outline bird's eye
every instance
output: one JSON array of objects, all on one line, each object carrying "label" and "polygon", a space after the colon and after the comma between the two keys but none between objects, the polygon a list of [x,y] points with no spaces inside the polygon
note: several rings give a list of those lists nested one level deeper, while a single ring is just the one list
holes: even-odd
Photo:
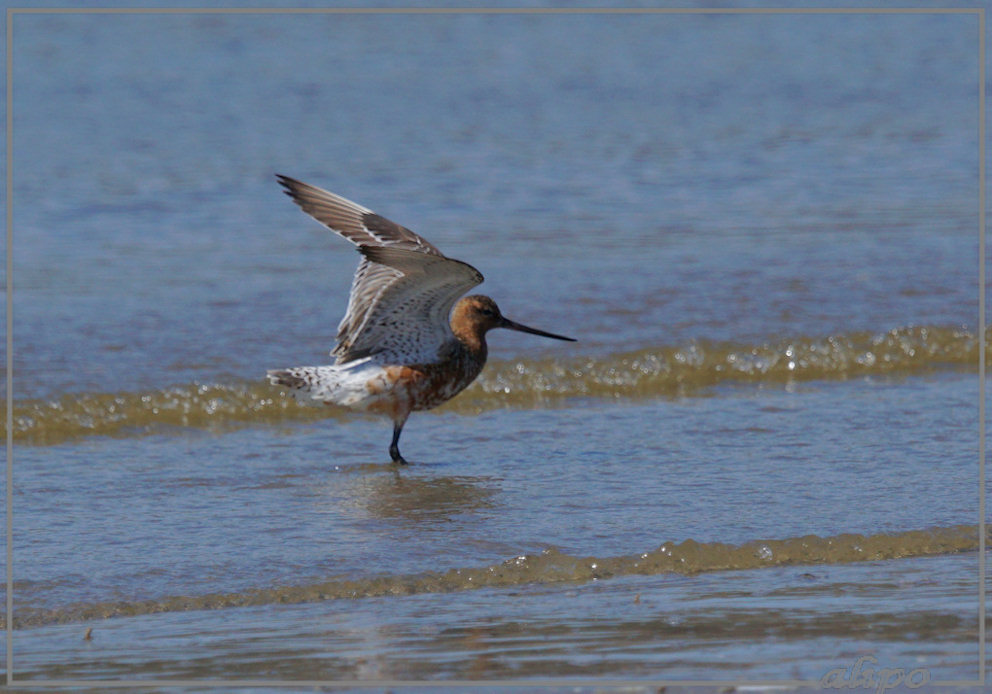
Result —
[{"label": "bird's eye", "polygon": [[481,314],[488,317],[491,317],[495,315],[493,311],[492,310],[487,308],[484,308],[480,310]]}]

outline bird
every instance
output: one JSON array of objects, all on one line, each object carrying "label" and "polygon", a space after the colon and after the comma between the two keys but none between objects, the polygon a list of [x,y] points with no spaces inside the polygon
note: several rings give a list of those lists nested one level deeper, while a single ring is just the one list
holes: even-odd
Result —
[{"label": "bird", "polygon": [[393,464],[407,465],[398,444],[403,428],[411,412],[435,408],[460,393],[481,373],[488,355],[486,335],[489,330],[502,328],[569,342],[577,340],[526,326],[505,318],[494,300],[484,295],[462,296],[483,281],[483,274],[467,263],[447,257],[420,235],[334,193],[281,174],[276,177],[286,193],[303,211],[356,246],[361,258],[353,279],[346,313],[338,325],[332,365],[296,367],[266,371],[270,384],[287,388],[296,399],[339,406],[387,416],[394,426],[389,451]]}]

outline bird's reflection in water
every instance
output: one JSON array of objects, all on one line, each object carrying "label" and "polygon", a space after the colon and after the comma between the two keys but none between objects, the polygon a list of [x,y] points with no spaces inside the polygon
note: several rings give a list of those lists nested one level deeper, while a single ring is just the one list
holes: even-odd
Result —
[{"label": "bird's reflection in water", "polygon": [[482,476],[442,476],[411,474],[409,470],[399,470],[393,465],[360,466],[362,474],[355,477],[345,493],[347,504],[353,513],[382,520],[431,521],[445,520],[453,516],[475,513],[493,508],[496,504],[495,497],[499,491],[497,478]]},{"label": "bird's reflection in water", "polygon": [[492,508],[497,490],[487,485],[487,479],[474,477],[416,477],[395,473],[376,478],[371,486],[366,508],[371,516],[384,519],[393,518],[412,520],[417,519],[437,519],[464,513],[471,513]]}]

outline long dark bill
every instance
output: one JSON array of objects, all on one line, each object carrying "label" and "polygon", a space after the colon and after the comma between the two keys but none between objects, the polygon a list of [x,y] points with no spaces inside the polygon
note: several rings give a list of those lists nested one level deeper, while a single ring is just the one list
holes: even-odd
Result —
[{"label": "long dark bill", "polygon": [[502,324],[498,327],[501,327],[517,331],[565,341],[577,341],[573,338],[567,337],[547,332],[526,326],[504,318]]}]

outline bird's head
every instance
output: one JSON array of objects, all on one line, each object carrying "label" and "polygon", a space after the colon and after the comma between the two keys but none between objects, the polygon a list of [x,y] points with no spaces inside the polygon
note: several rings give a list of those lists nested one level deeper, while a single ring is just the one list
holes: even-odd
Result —
[{"label": "bird's head", "polygon": [[456,336],[470,343],[475,342],[484,343],[484,335],[490,330],[496,328],[503,328],[560,340],[575,341],[575,339],[543,331],[514,322],[504,317],[494,300],[487,296],[481,295],[471,295],[462,298],[455,305],[452,315],[451,324]]}]

